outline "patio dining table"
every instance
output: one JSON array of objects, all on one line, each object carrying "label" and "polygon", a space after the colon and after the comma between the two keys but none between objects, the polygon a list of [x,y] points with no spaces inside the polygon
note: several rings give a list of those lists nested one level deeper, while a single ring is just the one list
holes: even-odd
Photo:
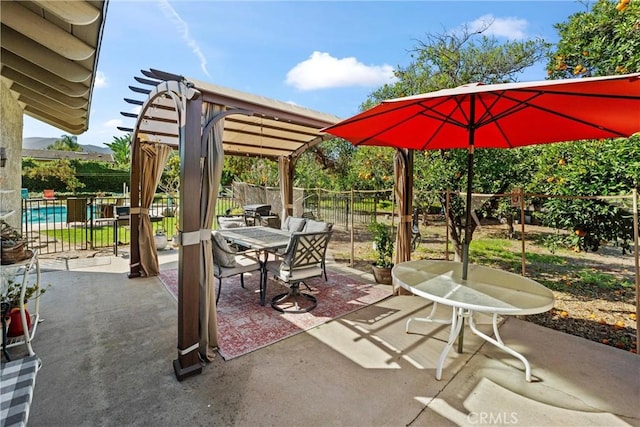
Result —
[{"label": "patio dining table", "polygon": [[[410,318],[405,326],[408,334],[410,321],[419,321],[452,324],[447,344],[440,355],[436,371],[436,379],[440,380],[445,359],[464,323],[464,318],[468,318],[471,331],[475,334],[522,361],[525,367],[525,380],[531,383],[531,366],[524,356],[504,344],[498,332],[498,315],[524,315],[542,313],[552,308],[554,304],[554,296],[550,290],[532,279],[498,269],[469,264],[467,280],[462,279],[462,262],[427,260],[418,260],[400,263],[393,268],[392,275],[394,283],[408,290],[414,294],[434,302],[431,312],[427,318]],[[486,313],[492,316],[492,323],[495,339],[478,330],[474,318],[474,312]],[[438,303],[452,307],[452,320],[433,318]]]},{"label": "patio dining table", "polygon": [[222,229],[218,232],[227,240],[238,245],[254,249],[260,251],[274,251],[286,247],[289,242],[291,234],[286,231],[264,226],[251,226],[249,227],[244,227],[228,229]]},{"label": "patio dining table", "polygon": [[242,247],[253,249],[262,254],[263,258],[261,261],[263,271],[261,285],[262,288],[260,305],[265,305],[266,285],[267,280],[264,266],[268,258],[270,252],[274,252],[279,249],[286,248],[290,240],[291,234],[286,231],[265,226],[252,226],[227,229],[222,229],[218,231],[227,241]]}]

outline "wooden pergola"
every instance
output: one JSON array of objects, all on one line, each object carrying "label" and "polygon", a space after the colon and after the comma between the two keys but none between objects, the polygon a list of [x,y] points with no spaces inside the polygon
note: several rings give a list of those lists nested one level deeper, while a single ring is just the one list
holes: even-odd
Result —
[{"label": "wooden pergola", "polygon": [[140,106],[140,112],[136,114],[122,112],[124,116],[136,119],[135,128],[118,128],[132,133],[131,195],[130,214],[131,232],[130,277],[158,275],[158,265],[148,210],[169,151],[178,148],[181,157],[179,221],[178,357],[173,364],[176,377],[180,380],[201,372],[201,359],[211,360],[216,341],[215,297],[213,291],[212,257],[210,234],[224,155],[254,156],[275,160],[279,163],[281,196],[283,200],[283,217],[293,213],[293,172],[296,161],[304,151],[331,137],[320,130],[341,121],[339,117],[314,111],[294,105],[187,78],[174,74],[151,69],[142,71],[143,76],[134,79],[143,86],[130,86],[131,90],[144,99],[124,99],[127,103]]}]

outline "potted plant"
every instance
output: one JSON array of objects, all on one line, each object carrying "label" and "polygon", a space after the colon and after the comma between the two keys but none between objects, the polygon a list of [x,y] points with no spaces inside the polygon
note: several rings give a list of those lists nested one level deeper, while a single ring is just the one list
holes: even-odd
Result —
[{"label": "potted plant", "polygon": [[158,228],[155,233],[154,237],[154,241],[156,248],[156,250],[163,250],[167,247],[168,241],[168,239],[164,232],[163,228]]},{"label": "potted plant", "polygon": [[377,283],[388,284],[392,284],[391,269],[393,266],[393,255],[395,240],[392,232],[392,228],[384,224],[377,222],[373,222],[368,226],[368,230],[372,233],[373,248],[376,253],[376,260],[372,265],[374,278]]},{"label": "potted plant", "polygon": [[25,305],[25,315],[27,323],[27,329],[31,329],[31,317],[27,309],[26,304],[30,299],[38,297],[44,293],[45,289],[40,287],[37,283],[26,283],[25,288],[24,298],[21,302],[22,281],[9,278],[6,282],[6,289],[3,289],[1,302],[3,307],[8,307],[6,314],[8,321],[7,337],[15,337],[24,335],[23,325],[20,316],[20,309],[23,304]]}]

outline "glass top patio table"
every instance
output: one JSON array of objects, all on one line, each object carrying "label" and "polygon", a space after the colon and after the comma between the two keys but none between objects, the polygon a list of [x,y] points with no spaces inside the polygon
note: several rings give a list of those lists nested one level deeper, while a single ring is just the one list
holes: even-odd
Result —
[{"label": "glass top patio table", "polygon": [[[416,295],[434,302],[431,313],[425,318],[411,318],[407,321],[406,329],[409,333],[409,324],[412,320],[428,322],[451,324],[448,342],[440,356],[436,371],[436,379],[440,380],[445,358],[464,325],[464,318],[469,318],[469,327],[473,333],[522,361],[525,367],[525,380],[531,383],[531,366],[524,356],[504,344],[499,334],[497,320],[499,315],[525,315],[546,312],[554,306],[554,296],[550,290],[532,279],[498,269],[470,264],[466,281],[462,279],[462,263],[453,261],[419,260],[400,263],[393,268],[392,273],[394,284],[401,286]],[[474,312],[483,312],[492,315],[492,325],[495,338],[489,336],[478,330],[474,318]],[[438,303],[453,307],[451,320],[433,319]]]},{"label": "glass top patio table", "polygon": [[252,227],[241,227],[230,229],[223,229],[218,231],[225,239],[241,246],[259,250],[274,250],[286,247],[288,244],[291,236],[289,232],[264,226],[256,226]]}]

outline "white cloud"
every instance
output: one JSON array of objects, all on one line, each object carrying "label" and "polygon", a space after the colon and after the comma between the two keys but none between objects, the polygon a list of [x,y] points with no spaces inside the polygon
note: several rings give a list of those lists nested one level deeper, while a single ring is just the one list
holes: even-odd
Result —
[{"label": "white cloud", "polygon": [[490,25],[484,33],[489,36],[502,37],[513,40],[526,38],[526,31],[528,24],[527,20],[514,17],[498,18],[490,14],[488,14],[480,17],[470,23],[468,28],[472,31],[477,31]]},{"label": "white cloud", "polygon": [[117,129],[117,127],[122,125],[122,120],[120,119],[112,119],[103,123],[103,127],[108,128]]},{"label": "white cloud", "polygon": [[329,53],[314,51],[308,59],[297,64],[287,73],[286,83],[300,90],[311,90],[337,87],[360,86],[371,87],[395,81],[392,66],[386,64],[382,65],[366,65],[360,62],[354,57],[349,57],[340,59],[332,57]]},{"label": "white cloud", "polygon": [[206,67],[207,61],[196,40],[191,37],[189,33],[189,26],[180,16],[170,4],[168,0],[158,0],[160,7],[166,17],[175,25],[176,29],[181,35],[184,42],[190,47],[192,51],[199,59],[201,68],[205,75],[211,77]]},{"label": "white cloud", "polygon": [[97,88],[103,88],[108,86],[107,79],[105,73],[101,71],[97,71],[96,73],[94,87]]}]

